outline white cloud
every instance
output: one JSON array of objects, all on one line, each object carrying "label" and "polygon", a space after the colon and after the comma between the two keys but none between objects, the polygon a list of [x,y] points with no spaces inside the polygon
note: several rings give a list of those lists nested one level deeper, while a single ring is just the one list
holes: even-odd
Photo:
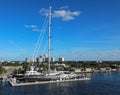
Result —
[{"label": "white cloud", "polygon": [[26,28],[31,28],[33,31],[38,32],[42,32],[46,30],[40,30],[37,25],[25,25]]},{"label": "white cloud", "polygon": [[80,12],[76,11],[72,12],[68,10],[56,10],[58,11],[54,11],[53,16],[53,17],[58,18],[62,18],[62,20],[67,21],[75,19],[75,16],[79,16]]},{"label": "white cloud", "polygon": [[59,8],[61,9],[68,9],[68,6],[63,6],[61,7]]},{"label": "white cloud", "polygon": [[[61,9],[53,11],[52,16],[52,17],[56,18],[60,18],[64,21],[68,21],[76,19],[75,18],[75,17],[80,15],[80,11],[70,11],[68,8],[68,6],[65,6],[61,7],[59,8]],[[47,16],[48,14],[48,10],[47,10],[43,8],[39,11],[41,15],[43,15]]]},{"label": "white cloud", "polygon": [[34,29],[39,28],[35,25],[25,25],[26,28],[30,28]]},{"label": "white cloud", "polygon": [[38,32],[45,32],[45,30],[33,29],[33,31]]}]

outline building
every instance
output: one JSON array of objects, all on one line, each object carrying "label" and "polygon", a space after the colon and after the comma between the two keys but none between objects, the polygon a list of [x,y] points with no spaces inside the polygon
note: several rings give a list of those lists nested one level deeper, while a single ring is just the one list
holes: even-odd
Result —
[{"label": "building", "polygon": [[41,63],[42,61],[43,63],[43,58],[39,57],[37,58],[37,62]]},{"label": "building", "polygon": [[44,62],[48,62],[48,57],[46,57],[44,61]]},{"label": "building", "polygon": [[51,62],[55,62],[55,57],[51,57]]},{"label": "building", "polygon": [[64,62],[64,58],[62,56],[60,59],[59,57],[59,62]]},{"label": "building", "polygon": [[[55,57],[51,57],[50,60],[50,62],[55,62]],[[50,58],[46,57],[45,60],[45,62],[48,62],[48,59]]]},{"label": "building", "polygon": [[32,62],[33,62],[33,58],[28,58],[27,56],[26,61],[27,63]]},{"label": "building", "polygon": [[[37,62],[48,62],[48,55],[46,54],[43,55],[37,58]],[[51,62],[54,62],[55,60],[54,56],[53,58],[52,56],[50,59]]]}]

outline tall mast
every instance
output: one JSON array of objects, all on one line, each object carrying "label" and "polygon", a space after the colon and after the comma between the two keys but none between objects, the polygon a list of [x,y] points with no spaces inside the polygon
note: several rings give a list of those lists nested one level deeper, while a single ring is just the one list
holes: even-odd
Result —
[{"label": "tall mast", "polygon": [[51,5],[49,8],[48,21],[48,71],[50,71],[51,70],[50,65],[50,50],[51,50],[50,46],[50,42],[51,36],[50,37],[51,27]]}]

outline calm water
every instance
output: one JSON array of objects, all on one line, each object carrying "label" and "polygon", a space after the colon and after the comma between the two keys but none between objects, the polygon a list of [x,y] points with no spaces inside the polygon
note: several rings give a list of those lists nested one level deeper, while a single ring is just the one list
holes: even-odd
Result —
[{"label": "calm water", "polygon": [[0,95],[120,95],[120,73],[103,73],[105,74],[101,73],[102,74],[98,73],[100,74],[92,74],[88,76],[91,76],[92,80],[88,81],[71,82],[61,83],[47,84],[32,86],[16,87],[12,87],[7,83],[1,84],[0,82]]}]

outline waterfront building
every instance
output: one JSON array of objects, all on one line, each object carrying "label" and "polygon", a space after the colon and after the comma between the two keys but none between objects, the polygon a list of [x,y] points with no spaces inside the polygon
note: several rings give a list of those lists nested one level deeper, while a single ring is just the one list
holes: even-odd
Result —
[{"label": "waterfront building", "polygon": [[[55,57],[51,57],[50,60],[50,62],[55,62]],[[45,62],[48,62],[48,58],[49,57],[45,58]]]},{"label": "waterfront building", "polygon": [[51,62],[55,62],[55,57],[51,57]]},{"label": "waterfront building", "polygon": [[46,57],[44,62],[48,62],[48,57]]},{"label": "waterfront building", "polygon": [[83,71],[80,69],[75,69],[75,71],[74,69],[75,73],[79,73]]},{"label": "waterfront building", "polygon": [[39,57],[37,58],[37,62],[40,62],[38,63],[43,62],[43,58]]},{"label": "waterfront building", "polygon": [[[41,56],[37,58],[37,62],[48,62],[48,55],[46,54],[42,55]],[[55,57],[51,57],[50,60],[51,62],[55,62]]]},{"label": "waterfront building", "polygon": [[53,65],[56,67],[66,67],[66,65],[64,63],[60,64],[57,63]]},{"label": "waterfront building", "polygon": [[92,68],[86,68],[86,72],[92,72]]},{"label": "waterfront building", "polygon": [[28,58],[27,56],[26,61],[27,63],[32,62],[33,62],[33,58]]},{"label": "waterfront building", "polygon": [[64,62],[64,58],[62,56],[60,59],[59,57],[59,62]]}]

